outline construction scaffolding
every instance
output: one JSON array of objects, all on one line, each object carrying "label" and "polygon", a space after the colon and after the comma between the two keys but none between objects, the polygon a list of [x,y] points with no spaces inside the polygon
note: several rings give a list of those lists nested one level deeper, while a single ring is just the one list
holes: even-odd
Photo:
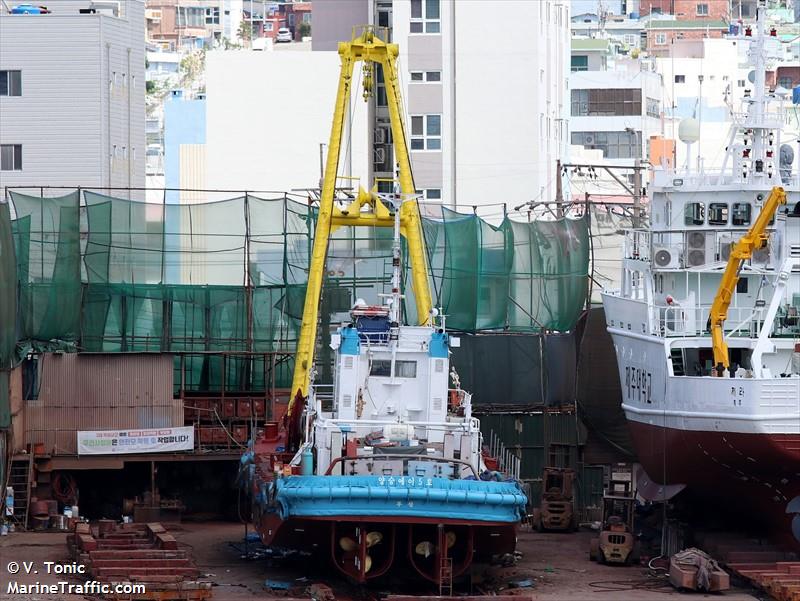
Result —
[{"label": "construction scaffolding", "polygon": [[[105,352],[146,352],[199,353],[237,351],[248,353],[293,351],[304,296],[316,214],[314,201],[293,195],[268,196],[245,193],[222,201],[174,204],[143,202],[125,199],[126,191],[114,191],[119,197],[82,189],[57,196],[33,195],[7,189],[4,196],[11,204],[0,209],[0,273],[2,280],[0,359],[8,366],[16,343],[18,357],[30,349]],[[539,332],[572,330],[587,299],[589,236],[586,218],[523,222],[506,219],[496,228],[474,214],[461,214],[442,207],[426,207],[424,225],[434,301],[446,313],[448,328],[470,332],[483,331]],[[340,228],[334,231],[326,271],[323,320],[336,321],[358,297],[374,303],[387,284],[391,266],[391,232],[373,228]],[[189,380],[209,377],[201,353],[193,376],[191,365],[185,366]],[[410,320],[414,318],[413,293],[408,285],[405,306]],[[7,283],[17,281],[19,293]],[[12,231],[14,252],[9,248]]]}]

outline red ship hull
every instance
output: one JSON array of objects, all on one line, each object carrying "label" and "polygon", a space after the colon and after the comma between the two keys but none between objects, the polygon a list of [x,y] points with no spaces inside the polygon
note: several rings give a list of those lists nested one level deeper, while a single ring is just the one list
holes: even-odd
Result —
[{"label": "red ship hull", "polygon": [[713,431],[695,431],[667,428],[628,420],[631,435],[640,462],[652,480],[664,484],[685,484],[692,493],[712,503],[717,502],[721,511],[743,517],[743,524],[760,523],[767,533],[786,543],[800,547],[792,532],[793,513],[787,513],[787,505],[800,494],[800,434],[748,434]]}]

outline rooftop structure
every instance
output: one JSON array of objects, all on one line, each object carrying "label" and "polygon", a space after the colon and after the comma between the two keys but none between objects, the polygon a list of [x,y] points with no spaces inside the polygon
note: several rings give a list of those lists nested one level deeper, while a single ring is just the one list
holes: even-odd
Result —
[{"label": "rooftop structure", "polygon": [[145,45],[143,0],[123,2],[66,1],[54,3],[49,14],[10,14],[0,10],[0,186],[41,186],[52,185],[144,188],[145,166]]}]

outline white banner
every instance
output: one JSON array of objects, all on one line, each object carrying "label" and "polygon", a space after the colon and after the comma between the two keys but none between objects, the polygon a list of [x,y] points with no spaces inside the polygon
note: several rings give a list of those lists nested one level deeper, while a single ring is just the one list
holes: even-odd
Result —
[{"label": "white banner", "polygon": [[77,431],[77,446],[79,455],[109,455],[139,453],[157,453],[190,450],[194,449],[194,427],[183,427],[113,431]]}]

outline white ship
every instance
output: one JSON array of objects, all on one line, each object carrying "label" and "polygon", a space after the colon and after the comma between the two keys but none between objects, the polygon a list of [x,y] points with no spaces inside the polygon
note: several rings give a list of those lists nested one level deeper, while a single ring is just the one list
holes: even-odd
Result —
[{"label": "white ship", "polygon": [[[790,539],[800,540],[800,456],[800,184],[791,147],[797,140],[782,138],[784,105],[792,100],[786,90],[771,90],[765,86],[765,75],[776,33],[765,26],[766,0],[759,0],[756,24],[739,28],[737,40],[748,47],[747,56],[753,70],[753,83],[734,119],[722,169],[716,173],[692,170],[689,165],[676,170],[656,169],[649,189],[650,227],[626,231],[620,289],[602,293],[607,325],[615,346],[622,389],[622,403],[639,459],[652,481],[670,485],[683,484],[699,495],[724,500]],[[685,141],[692,141],[691,121],[682,126]]]}]

